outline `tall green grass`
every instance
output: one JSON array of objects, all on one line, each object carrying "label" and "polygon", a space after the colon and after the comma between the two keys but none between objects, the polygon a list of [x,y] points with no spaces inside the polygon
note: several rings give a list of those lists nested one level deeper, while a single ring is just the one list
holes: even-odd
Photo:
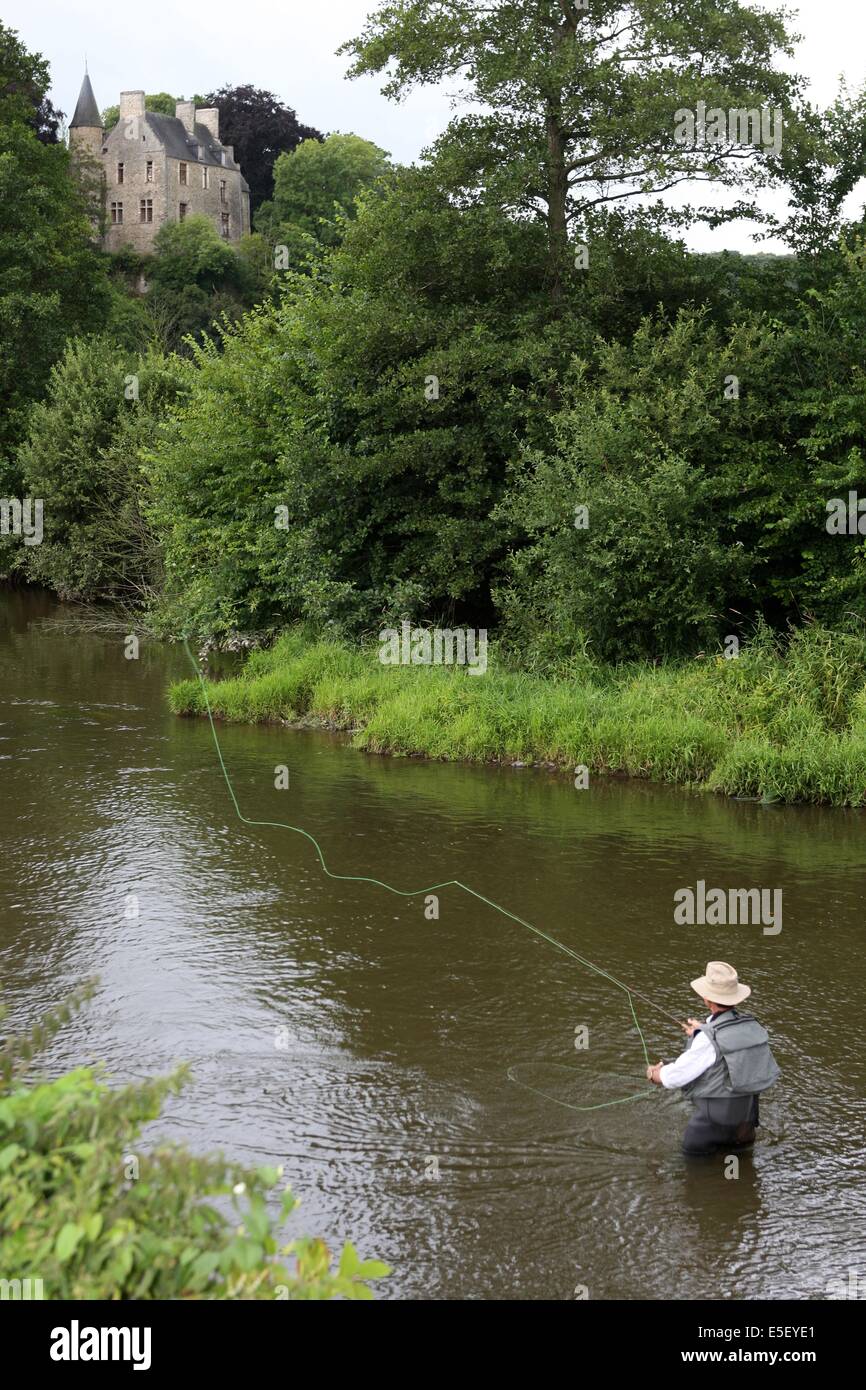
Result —
[{"label": "tall green grass", "polygon": [[[582,661],[578,674],[545,677],[498,668],[494,651],[486,674],[474,675],[461,668],[382,666],[374,650],[362,650],[336,640],[311,640],[298,630],[285,634],[270,650],[253,653],[240,676],[208,685],[213,714],[229,721],[321,722],[352,734],[355,745],[375,752],[456,760],[541,762],[568,769],[584,764],[593,772],[613,772],[755,798],[859,806],[866,802],[866,639],[809,625],[782,641],[763,628],[735,661],[716,656],[661,665],[604,668]],[[186,716],[206,713],[200,682],[191,678],[171,687],[170,708]]]}]

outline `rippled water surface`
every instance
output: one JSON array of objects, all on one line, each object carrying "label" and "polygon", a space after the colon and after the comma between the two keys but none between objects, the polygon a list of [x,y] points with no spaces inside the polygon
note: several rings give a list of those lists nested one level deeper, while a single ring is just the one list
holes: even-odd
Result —
[{"label": "rippled water surface", "polygon": [[[582,791],[544,773],[369,758],[325,733],[222,727],[220,742],[245,815],[302,825],[319,839],[330,868],[414,889],[455,877],[563,941],[682,1017],[696,1009],[688,983],[712,957],[731,960],[754,989],[754,1009],[771,1030],[784,1081],[764,1104],[760,1144],[731,1180],[720,1162],[686,1165],[677,1148],[688,1109],[669,1093],[583,1113],[569,1108],[629,1097],[642,1088],[643,1053],[624,993],[513,923],[453,888],[441,891],[439,921],[426,920],[423,895],[399,899],[372,885],[328,881],[308,841],[283,829],[249,829],[235,820],[206,723],[173,719],[164,703],[167,680],[185,672],[182,651],[143,645],[139,661],[124,660],[122,639],[53,630],[40,621],[58,611],[44,599],[7,594],[0,609],[0,757],[3,869],[0,885],[0,968],[14,1026],[93,973],[102,981],[96,998],[54,1042],[45,1063],[52,1070],[102,1057],[117,1080],[157,1073],[190,1059],[195,1081],[168,1107],[158,1129],[201,1149],[218,1147],[243,1162],[281,1162],[302,1202],[292,1227],[355,1244],[395,1268],[380,1297],[571,1298],[584,1285],[592,1298],[822,1298],[828,1280],[866,1266],[863,996],[866,821],[861,813],[758,806],[613,781]],[[757,926],[674,926],[673,892],[701,879],[714,886],[783,888],[783,931],[771,938]],[[636,1011],[654,1059],[679,1051],[677,1026],[639,1000]],[[274,789],[276,765],[290,767],[290,789]],[[589,1028],[588,1050],[574,1048],[579,1026]]]}]

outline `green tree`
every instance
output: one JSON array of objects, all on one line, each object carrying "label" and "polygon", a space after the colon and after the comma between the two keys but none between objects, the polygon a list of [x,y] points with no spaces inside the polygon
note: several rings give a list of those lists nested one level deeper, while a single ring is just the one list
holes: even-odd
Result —
[{"label": "green tree", "polygon": [[[169,596],[176,626],[186,622],[206,632],[273,629],[296,617],[341,623],[354,631],[388,613],[463,613],[481,621],[490,613],[489,574],[506,538],[490,516],[519,439],[541,442],[545,435],[546,395],[562,345],[545,330],[543,245],[539,227],[511,220],[490,207],[460,211],[427,174],[410,170],[397,175],[393,186],[364,195],[344,240],[315,275],[293,277],[280,303],[256,312],[222,342],[198,352],[190,396],[153,455],[154,527],[165,539]],[[276,507],[284,508],[282,529],[275,525]]]},{"label": "green tree", "polygon": [[773,68],[775,56],[792,52],[781,12],[764,11],[730,0],[685,7],[675,0],[596,0],[586,9],[570,0],[384,0],[361,34],[341,49],[353,56],[350,76],[387,72],[386,94],[398,98],[415,86],[460,77],[462,97],[480,110],[455,117],[432,150],[444,183],[466,199],[484,197],[522,216],[539,216],[546,228],[551,312],[561,314],[574,259],[568,246],[592,209],[625,198],[647,199],[685,181],[711,181],[731,187],[758,187],[771,176],[764,150],[739,147],[734,141],[690,147],[675,139],[676,113],[704,99],[708,108],[779,108],[790,124],[802,82]]},{"label": "green tree", "polygon": [[391,168],[387,153],[355,134],[330,134],[324,141],[306,139],[293,152],[281,154],[275,163],[273,200],[262,205],[256,219],[256,228],[266,233],[272,244],[292,240],[293,234],[299,232],[326,246],[335,246],[342,238],[342,222],[355,216],[357,198],[361,191],[375,185]]},{"label": "green tree", "polygon": [[780,235],[792,249],[811,257],[823,251],[839,232],[840,211],[845,200],[866,173],[866,88],[861,88],[852,97],[843,83],[835,102],[824,112],[807,105],[786,139],[779,157],[773,161],[779,174],[790,187],[787,218],[774,218],[767,235]]},{"label": "green tree", "polygon": [[261,275],[251,255],[243,253],[220,237],[209,218],[194,214],[181,222],[165,223],[154,240],[154,254],[146,266],[148,285],[147,306],[154,320],[162,325],[161,337],[166,348],[179,350],[186,335],[200,336],[209,330],[215,320],[237,320],[261,293]]},{"label": "green tree", "polygon": [[154,258],[148,268],[148,279],[152,284],[176,290],[192,285],[211,291],[240,280],[242,271],[232,246],[219,236],[210,219],[199,213],[177,222],[167,222],[159,231],[154,241]]},{"label": "green tree", "polygon": [[25,493],[44,502],[43,540],[32,547],[15,542],[15,562],[30,580],[48,586],[65,597],[141,602],[150,600],[161,581],[161,558],[157,542],[144,520],[140,455],[142,441],[151,441],[180,388],[179,365],[153,349],[140,356],[125,352],[107,339],[95,338],[70,342],[61,361],[53,369],[45,399],[33,407],[27,436],[18,452],[17,465]]},{"label": "green tree", "polygon": [[[0,235],[0,460],[23,435],[28,408],[41,394],[53,363],[59,358],[69,335],[101,330],[110,312],[111,297],[105,268],[93,244],[87,197],[71,171],[69,155],[62,145],[42,142],[34,126],[34,109],[50,83],[44,59],[27,52],[13,31],[0,23],[0,202],[3,208]],[[18,491],[14,474],[7,467],[0,482],[4,494]]]},{"label": "green tree", "polygon": [[[515,650],[549,648],[552,655],[563,656],[589,640],[596,655],[610,660],[682,654],[764,618],[777,628],[812,615],[828,624],[866,617],[866,542],[860,534],[828,532],[828,503],[866,486],[866,389],[860,364],[866,321],[866,250],[836,250],[836,275],[825,289],[809,288],[781,321],[764,313],[745,313],[729,326],[714,325],[706,313],[685,308],[673,321],[646,320],[630,342],[602,344],[591,368],[577,360],[555,426],[555,449],[533,451],[519,468],[501,512],[529,544],[515,547],[497,596]],[[588,525],[576,525],[578,507],[588,508]]]},{"label": "green tree", "polygon": [[[701,261],[659,234],[651,219],[597,212],[596,251],[587,278],[572,288],[569,313],[553,324],[548,321],[544,231],[537,222],[510,218],[487,204],[460,209],[429,171],[403,169],[361,198],[341,245],[324,254],[311,274],[288,277],[282,299],[197,356],[188,400],[153,454],[154,529],[165,539],[169,590],[163,615],[168,625],[221,633],[234,628],[272,630],[297,617],[360,629],[387,615],[460,617],[482,624],[492,616],[490,585],[509,544],[526,540],[519,516],[494,515],[510,465],[524,446],[550,449],[550,399],[574,353],[592,358],[599,333],[630,335],[665,296],[674,308],[702,295],[708,282]],[[285,507],[285,529],[274,527],[275,507]]]}]

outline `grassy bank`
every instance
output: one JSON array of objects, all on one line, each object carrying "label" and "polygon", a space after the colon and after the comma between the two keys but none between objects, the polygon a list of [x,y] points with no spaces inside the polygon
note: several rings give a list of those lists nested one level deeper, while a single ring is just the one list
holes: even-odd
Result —
[{"label": "grassy bank", "polygon": [[[213,713],[224,720],[248,722],[316,720],[352,733],[355,746],[376,752],[455,760],[545,763],[568,770],[583,764],[595,773],[615,773],[707,788],[730,795],[853,806],[866,803],[866,639],[809,625],[783,644],[764,631],[732,661],[716,656],[658,666],[607,668],[585,661],[566,677],[548,678],[502,669],[493,655],[485,675],[444,667],[394,667],[380,665],[375,647],[364,651],[334,640],[312,641],[301,632],[286,633],[270,650],[253,653],[240,676],[208,686]],[[205,709],[200,683],[190,678],[170,688],[170,707],[180,715],[202,715]]]}]

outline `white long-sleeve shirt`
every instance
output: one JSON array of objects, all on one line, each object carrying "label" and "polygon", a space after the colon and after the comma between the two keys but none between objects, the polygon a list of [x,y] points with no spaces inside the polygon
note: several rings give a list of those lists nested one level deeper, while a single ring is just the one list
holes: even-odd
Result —
[{"label": "white long-sleeve shirt", "polygon": [[[715,1049],[708,1035],[699,1030],[694,1036],[691,1045],[672,1062],[661,1068],[659,1075],[662,1086],[669,1089],[680,1088],[695,1080],[713,1064],[716,1056]],[[711,1014],[706,1021],[710,1023],[715,1015]]]}]

